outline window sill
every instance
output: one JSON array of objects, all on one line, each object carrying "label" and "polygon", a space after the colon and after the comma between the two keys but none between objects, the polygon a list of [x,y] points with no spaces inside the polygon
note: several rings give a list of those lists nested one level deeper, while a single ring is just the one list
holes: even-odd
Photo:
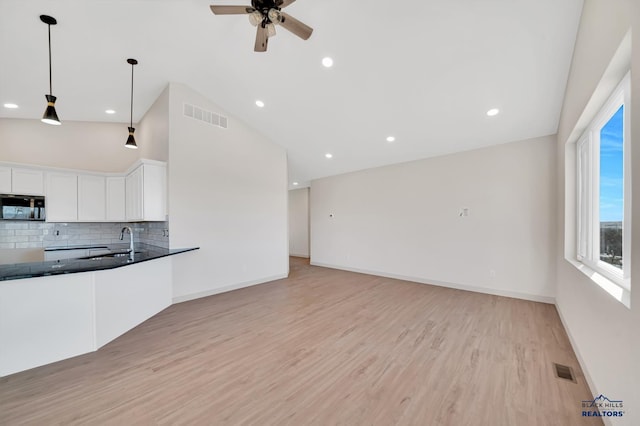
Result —
[{"label": "window sill", "polygon": [[596,284],[604,290],[615,299],[630,309],[630,292],[608,278],[583,263],[573,259],[564,258],[570,263],[587,276]]}]

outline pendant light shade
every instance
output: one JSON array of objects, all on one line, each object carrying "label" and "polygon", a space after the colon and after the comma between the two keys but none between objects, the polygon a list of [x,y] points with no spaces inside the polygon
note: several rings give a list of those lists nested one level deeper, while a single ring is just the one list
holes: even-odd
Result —
[{"label": "pendant light shade", "polygon": [[131,127],[128,127],[129,135],[125,144],[125,147],[133,149],[137,149],[138,148],[134,137],[135,128]]},{"label": "pendant light shade", "polygon": [[45,112],[41,121],[47,124],[56,125],[62,125],[57,115],[55,108],[55,102],[57,98],[52,95],[45,95],[47,100],[47,106]]},{"label": "pendant light shade", "polygon": [[133,78],[134,74],[134,65],[138,65],[138,61],[135,59],[127,59],[127,63],[131,65],[132,69],[131,74],[131,97],[130,120],[130,125],[128,128],[129,135],[125,144],[125,148],[137,149],[138,147],[135,140],[134,136],[135,128],[133,128],[132,120],[133,108],[133,94],[134,82]]},{"label": "pendant light shade", "polygon": [[41,121],[47,124],[56,125],[62,124],[57,115],[55,108],[56,97],[52,93],[52,80],[51,37],[51,25],[56,25],[57,23],[56,19],[50,16],[45,15],[41,15],[39,20],[48,25],[48,37],[49,59],[49,80],[50,90],[48,95],[45,95],[47,102],[47,107]]}]

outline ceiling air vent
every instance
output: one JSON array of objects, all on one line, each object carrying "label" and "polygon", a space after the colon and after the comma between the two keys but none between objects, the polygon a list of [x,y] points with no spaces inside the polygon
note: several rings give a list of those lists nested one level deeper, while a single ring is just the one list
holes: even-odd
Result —
[{"label": "ceiling air vent", "polygon": [[218,127],[226,129],[227,127],[228,121],[227,117],[218,114],[201,108],[191,104],[183,103],[183,115],[190,118]]}]

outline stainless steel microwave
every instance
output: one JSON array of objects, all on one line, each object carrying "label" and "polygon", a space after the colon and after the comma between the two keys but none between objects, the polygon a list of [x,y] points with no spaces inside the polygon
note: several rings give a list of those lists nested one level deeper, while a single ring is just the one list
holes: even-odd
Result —
[{"label": "stainless steel microwave", "polygon": [[20,195],[8,194],[0,194],[0,220],[15,220],[38,221],[45,221],[45,197],[43,196]]}]

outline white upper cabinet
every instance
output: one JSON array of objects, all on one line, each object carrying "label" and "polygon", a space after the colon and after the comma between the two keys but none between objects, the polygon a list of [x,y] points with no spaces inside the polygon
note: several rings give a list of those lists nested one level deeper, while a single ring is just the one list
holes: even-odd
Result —
[{"label": "white upper cabinet", "polygon": [[144,213],[143,210],[143,168],[140,166],[129,174],[126,178],[126,200],[125,204],[126,208],[126,221],[139,221],[143,220]]},{"label": "white upper cabinet", "polygon": [[46,179],[46,220],[49,222],[73,222],[78,221],[78,177],[76,174],[55,172],[48,172]]},{"label": "white upper cabinet", "polygon": [[143,219],[146,221],[166,221],[167,186],[166,179],[166,164],[144,164],[143,167],[144,172],[143,177],[144,184],[143,195],[143,205],[144,215]]},{"label": "white upper cabinet", "polygon": [[105,221],[106,217],[106,179],[104,176],[90,175],[79,174],[78,177],[78,221],[96,222]]},{"label": "white upper cabinet", "polygon": [[12,192],[11,177],[12,179],[11,172],[11,168],[9,167],[0,166],[0,193],[6,194]]},{"label": "white upper cabinet", "polygon": [[22,195],[44,195],[44,175],[42,170],[23,168],[15,168],[4,166],[0,166],[0,193],[10,193]]},{"label": "white upper cabinet", "polygon": [[106,221],[126,221],[125,209],[125,177],[106,177]]},{"label": "white upper cabinet", "polygon": [[141,221],[167,221],[167,163],[151,160],[141,160],[126,174],[102,173],[84,173],[80,171],[56,169],[44,167],[40,168],[10,163],[0,163],[0,193],[26,195],[45,195],[46,218],[47,222],[106,222]]},{"label": "white upper cabinet", "polygon": [[126,178],[126,221],[166,221],[166,163],[155,162],[151,163],[145,162],[130,173]]}]

